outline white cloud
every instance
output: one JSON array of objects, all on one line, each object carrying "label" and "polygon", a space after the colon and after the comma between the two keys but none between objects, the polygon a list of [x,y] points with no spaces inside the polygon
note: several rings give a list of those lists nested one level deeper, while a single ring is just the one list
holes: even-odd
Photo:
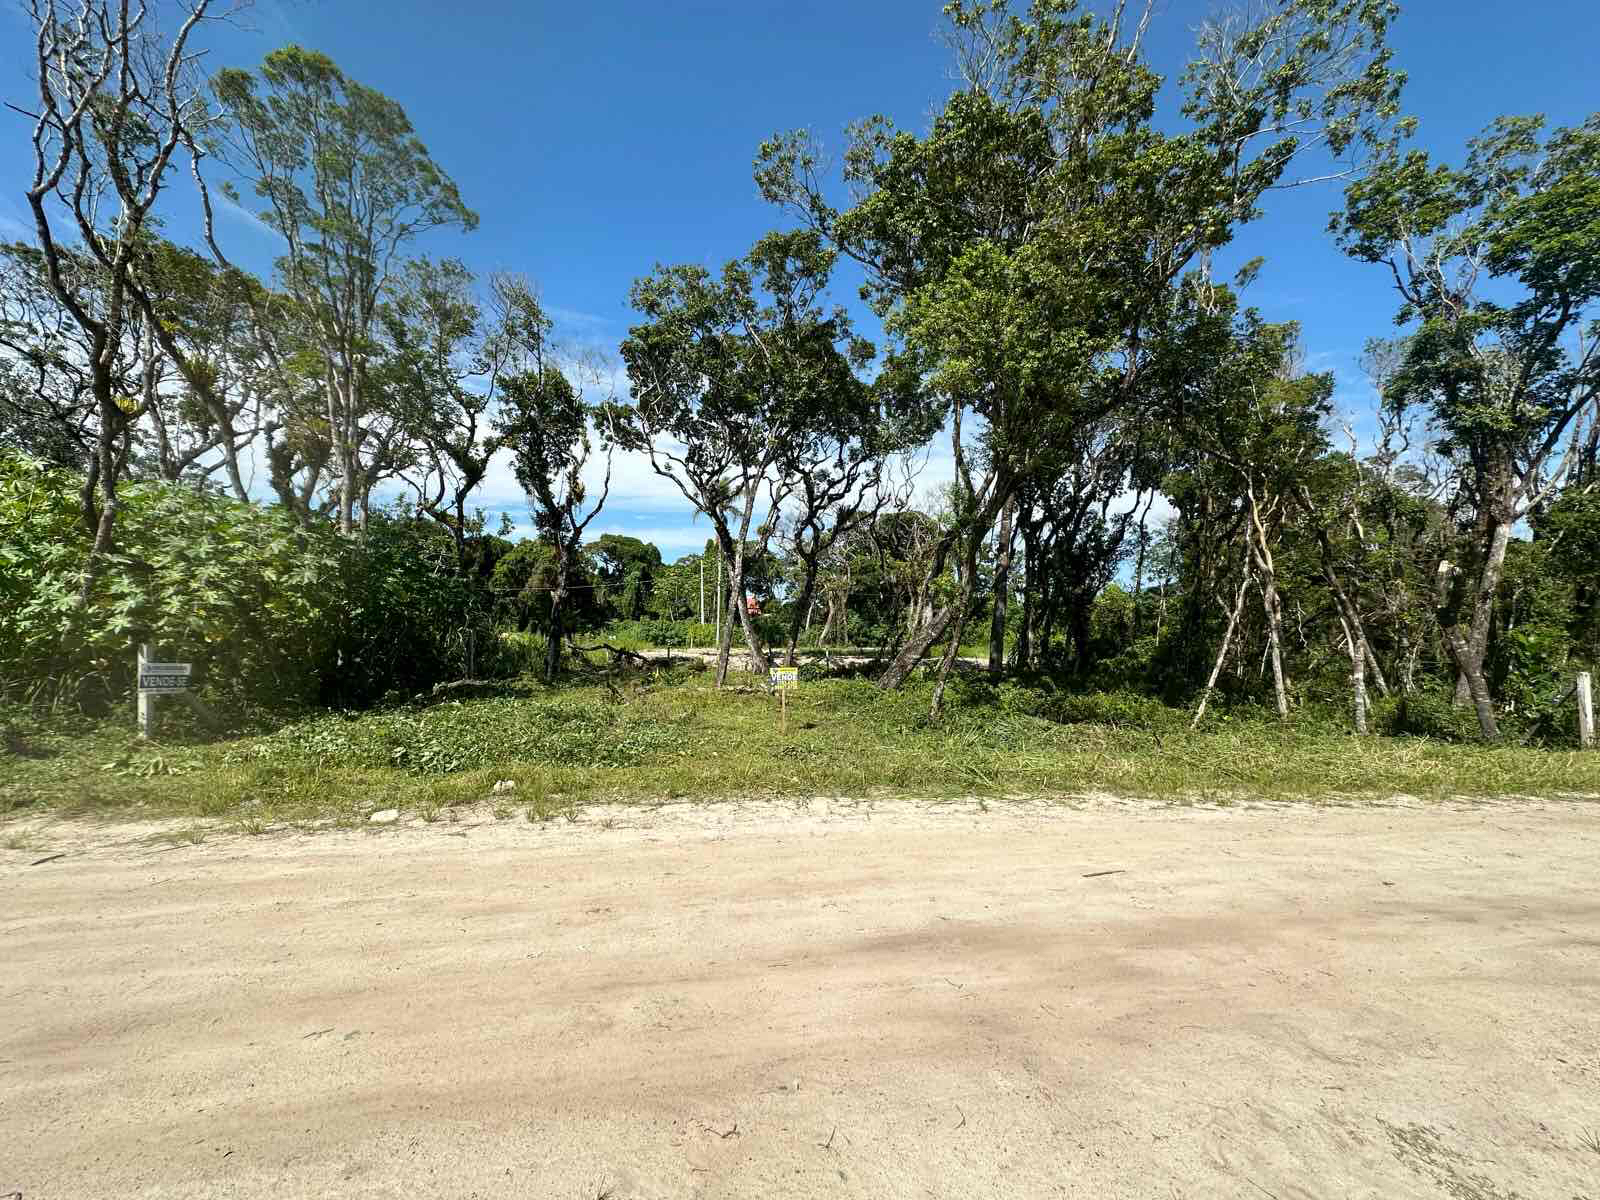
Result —
[{"label": "white cloud", "polygon": [[219,192],[213,192],[213,201],[216,209],[221,216],[243,226],[250,228],[257,233],[280,242],[284,241],[283,236],[257,214]]},{"label": "white cloud", "polygon": [[546,313],[554,318],[559,324],[572,330],[583,330],[591,333],[614,327],[616,322],[606,316],[554,305],[546,306]]}]

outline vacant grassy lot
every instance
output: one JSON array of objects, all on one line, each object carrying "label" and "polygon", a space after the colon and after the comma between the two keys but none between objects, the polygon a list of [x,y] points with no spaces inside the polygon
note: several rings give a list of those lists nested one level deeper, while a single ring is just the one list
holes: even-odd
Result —
[{"label": "vacant grassy lot", "polygon": [[261,734],[209,742],[186,736],[173,718],[170,738],[140,744],[129,723],[47,723],[10,716],[0,752],[0,815],[28,811],[222,820],[250,831],[311,822],[356,823],[378,808],[399,808],[405,818],[446,819],[453,806],[485,800],[497,780],[515,780],[516,789],[496,797],[502,815],[546,819],[586,802],[801,795],[1031,796],[1102,791],[1189,802],[1258,796],[1330,799],[1401,793],[1423,797],[1600,792],[1600,754],[1453,744],[1418,738],[1354,738],[1329,719],[1304,716],[1285,729],[1266,719],[1223,714],[1192,735],[1184,713],[1132,696],[1044,697],[1030,689],[963,683],[943,720],[929,722],[925,687],[885,696],[864,680],[808,681],[790,700],[787,729],[780,730],[776,700],[750,686],[717,693],[706,674],[680,670],[639,675],[611,684],[546,689],[528,684],[504,695],[351,715],[320,714]]}]

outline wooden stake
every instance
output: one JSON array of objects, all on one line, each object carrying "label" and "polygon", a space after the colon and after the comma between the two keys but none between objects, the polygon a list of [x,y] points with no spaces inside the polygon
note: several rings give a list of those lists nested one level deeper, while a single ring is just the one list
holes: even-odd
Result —
[{"label": "wooden stake", "polygon": [[780,687],[780,734],[786,734],[787,690]]},{"label": "wooden stake", "polygon": [[1586,750],[1595,746],[1595,733],[1591,675],[1587,671],[1577,674],[1576,688],[1578,712],[1579,745]]}]

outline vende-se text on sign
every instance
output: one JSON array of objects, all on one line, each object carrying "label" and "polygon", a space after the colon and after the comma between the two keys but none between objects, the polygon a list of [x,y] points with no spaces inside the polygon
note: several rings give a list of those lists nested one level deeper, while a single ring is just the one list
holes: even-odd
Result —
[{"label": "vende-se text on sign", "polygon": [[138,690],[142,692],[153,692],[166,693],[187,691],[191,683],[192,663],[166,663],[146,662],[141,664],[138,679]]}]

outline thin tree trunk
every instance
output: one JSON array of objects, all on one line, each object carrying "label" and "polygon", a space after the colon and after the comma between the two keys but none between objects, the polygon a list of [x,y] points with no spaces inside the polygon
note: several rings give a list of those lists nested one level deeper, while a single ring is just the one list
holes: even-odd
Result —
[{"label": "thin tree trunk", "polygon": [[557,571],[555,586],[551,592],[547,628],[547,640],[545,670],[545,683],[553,683],[559,670],[561,644],[563,636],[564,606],[568,576],[568,551],[564,548],[558,548]]},{"label": "thin tree trunk", "polygon": [[1274,680],[1276,706],[1280,720],[1287,720],[1289,713],[1287,689],[1282,663],[1281,640],[1281,604],[1275,582],[1275,566],[1268,542],[1267,535],[1253,487],[1249,491],[1251,523],[1256,542],[1255,553],[1257,567],[1260,573],[1263,604],[1267,621],[1269,648]]},{"label": "thin tree trunk", "polygon": [[127,417],[114,400],[111,376],[96,363],[94,387],[100,412],[100,421],[92,476],[101,494],[96,505],[92,486],[85,484],[86,520],[93,514],[93,540],[81,574],[76,613],[81,614],[87,612],[101,563],[113,548],[115,524],[120,510],[119,485],[125,454],[117,453],[117,445],[126,427]]},{"label": "thin tree trunk", "polygon": [[1365,635],[1363,626],[1362,637],[1362,643],[1365,649],[1365,657],[1368,668],[1372,674],[1374,682],[1381,696],[1386,698],[1391,694],[1389,686],[1368,640]]},{"label": "thin tree trunk", "polygon": [[1052,662],[1052,645],[1057,614],[1059,605],[1051,587],[1047,584],[1042,588],[1040,621],[1034,649],[1036,657],[1041,664],[1048,668]]},{"label": "thin tree trunk", "polygon": [[1363,736],[1368,733],[1368,697],[1365,679],[1367,652],[1364,636],[1341,615],[1340,622],[1345,636],[1347,653],[1351,660],[1351,672],[1354,722],[1356,733]]},{"label": "thin tree trunk", "polygon": [[1243,609],[1251,574],[1248,558],[1246,559],[1240,584],[1225,632],[1199,705],[1190,726],[1191,731],[1196,730],[1203,717],[1230,648]]},{"label": "thin tree trunk", "polygon": [[725,558],[728,563],[728,578],[726,588],[719,592],[719,605],[725,599],[729,609],[725,628],[720,611],[718,621],[718,660],[714,686],[720,689],[725,686],[729,669],[735,615],[732,610],[736,601],[742,594],[744,552],[755,501],[755,488],[751,486],[745,489],[743,510],[740,516],[739,535],[736,543],[720,517],[714,517],[719,551],[719,589],[721,585],[721,564]]},{"label": "thin tree trunk", "polygon": [[1286,682],[1282,663],[1281,642],[1281,606],[1272,574],[1267,574],[1262,581],[1262,596],[1268,627],[1269,647],[1274,679],[1276,707],[1280,720],[1287,720],[1289,713]]},{"label": "thin tree trunk", "polygon": [[848,640],[847,617],[847,596],[830,589],[826,596],[827,614],[823,628],[819,636],[819,641],[825,646],[831,646],[841,639]]},{"label": "thin tree trunk", "polygon": [[[725,686],[728,674],[734,623],[732,613],[728,612],[726,622],[720,610],[718,616],[718,657],[715,678],[715,686],[720,689]],[[728,591],[723,591],[719,586],[719,611],[724,602],[732,603],[728,598],[736,594],[730,572],[730,585]]]},{"label": "thin tree trunk", "polygon": [[1032,668],[1033,652],[1031,635],[1034,616],[1037,566],[1030,523],[1024,520],[1022,526],[1024,569],[1024,578],[1022,592],[1022,610],[1019,618],[1017,640],[1013,650],[1015,667],[1024,672]]},{"label": "thin tree trunk", "polygon": [[1138,547],[1134,577],[1134,598],[1130,641],[1138,641],[1142,628],[1141,607],[1143,578],[1148,541],[1147,518],[1156,493],[1152,490],[1140,518]]},{"label": "thin tree trunk", "polygon": [[[1319,546],[1322,573],[1332,595],[1349,645],[1360,650],[1360,662],[1353,665],[1353,681],[1360,691],[1357,701],[1357,724],[1359,733],[1365,733],[1365,716],[1367,705],[1365,686],[1366,671],[1369,666],[1381,695],[1388,696],[1388,688],[1371,648],[1360,613],[1344,587],[1335,567],[1331,541],[1325,528],[1316,523],[1314,530]],[[1307,513],[1314,513],[1307,490],[1302,489]]]},{"label": "thin tree trunk", "polygon": [[1003,508],[997,541],[996,569],[994,578],[990,635],[988,671],[991,678],[998,679],[1003,674],[1006,623],[1013,550],[1016,502],[1014,498]]},{"label": "thin tree trunk", "polygon": [[942,714],[943,700],[948,679],[958,654],[965,623],[965,614],[971,598],[971,588],[967,588],[967,599],[951,623],[950,637],[940,663],[930,706],[930,716],[936,719]]}]

